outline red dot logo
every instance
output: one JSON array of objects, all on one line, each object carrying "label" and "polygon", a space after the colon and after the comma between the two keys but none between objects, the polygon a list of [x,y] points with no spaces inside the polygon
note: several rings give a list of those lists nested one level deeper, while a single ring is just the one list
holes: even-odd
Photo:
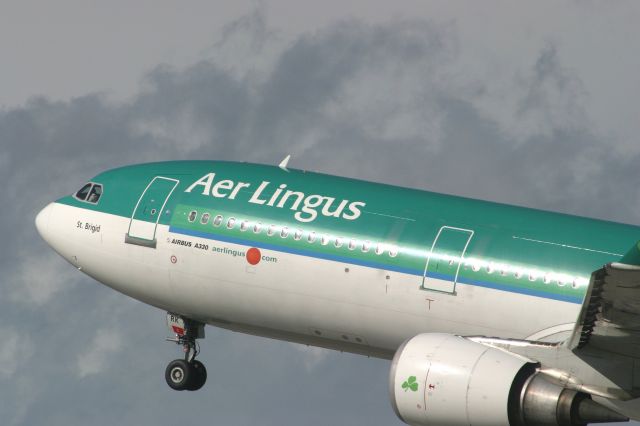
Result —
[{"label": "red dot logo", "polygon": [[246,253],[246,258],[248,263],[252,265],[256,265],[260,262],[261,258],[261,253],[259,249],[254,247],[255,248],[250,248]]}]

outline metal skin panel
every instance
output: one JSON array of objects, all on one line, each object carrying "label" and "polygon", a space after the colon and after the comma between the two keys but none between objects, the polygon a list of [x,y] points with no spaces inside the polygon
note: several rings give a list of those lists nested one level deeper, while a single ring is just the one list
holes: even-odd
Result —
[{"label": "metal skin panel", "polygon": [[509,426],[508,407],[509,393],[517,375],[530,361],[513,354],[473,342],[457,336],[436,333],[419,335],[412,338],[399,349],[393,361],[390,376],[391,383],[390,387],[392,404],[399,417],[408,424],[426,426],[468,425]]},{"label": "metal skin panel", "polygon": [[[558,321],[571,322],[580,306],[550,299],[538,299],[536,311],[521,309],[530,302],[529,296],[505,291],[500,298],[504,305],[501,310],[485,309],[495,304],[495,290],[460,284],[456,297],[438,293],[425,297],[425,291],[420,289],[420,276],[262,249],[262,256],[277,258],[277,262],[263,261],[252,267],[243,255],[234,256],[233,252],[247,254],[248,246],[171,233],[168,226],[159,226],[157,233],[158,245],[155,250],[124,243],[122,236],[127,230],[129,219],[55,203],[50,207],[49,244],[68,260],[99,281],[121,292],[151,305],[214,325],[230,328],[241,327],[243,331],[261,335],[271,334],[275,329],[288,334],[285,339],[305,343],[313,337],[313,344],[390,359],[399,345],[411,336],[428,331],[455,333],[461,330],[474,335],[497,335],[515,338],[524,338]],[[78,221],[101,224],[100,237],[76,226]],[[342,339],[343,334],[361,337],[362,343]],[[190,246],[172,243],[174,239],[189,242]],[[208,245],[208,250],[195,249],[197,243]],[[226,248],[227,253],[212,250]],[[514,318],[506,323],[503,317]]]},{"label": "metal skin panel", "polygon": [[[520,226],[518,232],[542,240],[547,238],[545,224],[558,223],[556,241],[599,247],[596,241],[584,240],[606,231],[602,251],[614,251],[628,243],[611,244],[613,234],[626,241],[636,228],[400,188],[291,170],[287,173],[276,167],[218,162],[169,162],[126,167],[102,173],[92,180],[104,185],[106,190],[98,205],[83,203],[71,197],[63,197],[55,205],[72,207],[67,228],[57,227],[64,238],[77,234],[74,224],[93,212],[122,222],[112,228],[103,226],[98,238],[113,238],[113,245],[99,254],[103,263],[115,262],[125,271],[138,269],[127,262],[143,257],[148,266],[140,265],[143,274],[155,274],[154,269],[168,271],[174,296],[160,302],[154,286],[142,288],[129,277],[104,276],[108,283],[142,300],[155,299],[155,306],[174,306],[176,311],[204,318],[213,317],[250,326],[255,317],[287,330],[289,317],[272,321],[257,297],[257,307],[249,302],[260,292],[276,291],[291,294],[283,300],[301,303],[314,318],[302,323],[335,331],[361,327],[368,329],[367,341],[391,355],[399,343],[414,334],[432,331],[524,338],[545,329],[575,321],[584,295],[584,287],[543,281],[541,275],[535,280],[489,268],[489,258],[499,264],[522,265],[534,269],[586,273],[591,266],[612,255],[516,239],[511,231]],[[234,200],[185,192],[188,186],[214,169],[217,178],[248,182],[256,186],[262,181],[285,182],[292,188],[342,199],[367,201],[362,216],[354,221],[320,216],[314,222],[302,223],[295,220],[290,210],[249,203],[251,188],[242,188]],[[465,225],[476,230],[464,258],[486,261],[484,268],[465,261],[460,270],[456,296],[419,290],[424,271],[425,259],[441,226]],[[194,208],[202,212],[276,224],[319,234],[323,232],[398,245],[397,257],[356,250],[293,239],[276,237],[249,232],[187,221],[185,216]],[[157,254],[144,247],[122,247],[122,235],[126,233],[131,212],[148,184],[157,174],[181,180],[164,209],[174,212],[161,218],[157,233]],[[214,247],[245,252],[252,246],[281,260],[276,266],[263,262],[257,267],[250,267],[244,258],[211,252]],[[345,306],[345,315],[324,319],[327,306],[315,304],[316,298]],[[221,292],[234,300],[248,287],[237,287],[236,282],[249,286],[237,311],[234,304],[218,297]],[[192,248],[171,244],[172,239],[191,241]],[[80,245],[89,244],[88,234],[78,234]],[[210,247],[204,252],[193,248],[197,241]],[[389,321],[378,321],[377,310],[385,313]],[[577,231],[588,224],[594,232]],[[501,310],[493,309],[499,294]],[[179,256],[176,264],[169,263],[172,255]],[[447,217],[448,225],[441,225],[441,217]],[[276,306],[280,303],[276,293],[273,297]],[[537,309],[529,309],[533,300]],[[568,260],[579,260],[570,266]]]},{"label": "metal skin panel", "polygon": [[415,337],[401,345],[393,359],[389,379],[389,393],[392,406],[396,414],[402,421],[411,425],[428,425],[428,420],[426,405],[426,393],[427,379],[431,365],[425,353],[420,351],[421,347],[416,352]]},{"label": "metal skin panel", "polygon": [[[617,263],[612,263],[604,266],[601,270],[594,272],[592,286],[588,299],[584,304],[572,338],[569,347],[580,353],[587,348],[626,356],[638,360],[640,356],[640,267],[636,265]],[[635,244],[631,254],[637,250]]]},{"label": "metal skin panel", "polygon": [[[46,215],[48,219],[47,230],[41,233],[49,245],[76,268],[106,285],[131,297],[162,309],[169,310],[172,293],[169,286],[167,267],[158,254],[166,250],[150,250],[144,247],[125,244],[123,237],[128,229],[129,221],[125,218],[84,209],[75,208],[52,202],[41,214]],[[100,232],[93,232],[87,228],[86,224],[100,225]]]},{"label": "metal skin panel", "polygon": [[[77,268],[114,289],[156,307],[207,323],[233,330],[390,359],[401,342],[420,333],[433,332],[521,339],[529,337],[554,339],[551,331],[576,322],[592,271],[619,259],[640,235],[637,227],[300,171],[260,165],[205,161],[146,163],[103,172],[91,180],[104,186],[104,193],[96,206],[68,196],[60,199],[41,212],[37,219],[38,229],[49,244]],[[455,295],[421,289],[427,256],[440,229],[447,226],[475,231],[458,272]],[[137,202],[151,180],[159,175],[181,181],[168,200],[157,226],[155,249],[123,242]],[[327,212],[332,213],[340,200],[365,203],[358,217],[347,219],[319,213],[313,221],[297,221],[293,201],[269,206],[267,201],[281,185],[306,195],[314,194],[336,200]],[[238,223],[231,229],[186,220],[189,212],[193,210],[237,218]],[[335,244],[335,237],[384,243],[387,247],[382,254]],[[240,229],[243,220],[290,229],[285,238]],[[212,186],[224,197],[217,197],[188,187],[213,172]],[[270,183],[261,194],[262,204],[249,202],[264,182]],[[305,239],[312,231],[319,236],[313,244]],[[329,244],[321,244],[319,235],[330,234]],[[255,252],[260,251],[258,264],[248,262]],[[230,181],[238,191],[233,194],[223,181]],[[292,238],[296,229],[303,231],[303,239]],[[549,366],[560,365],[562,361],[549,357]],[[439,277],[444,281],[455,279],[451,272]],[[390,256],[390,246],[398,247],[396,256]]]},{"label": "metal skin panel", "polygon": [[[471,271],[470,264],[461,268],[459,282],[467,284],[572,302],[578,304],[582,303],[591,272],[606,263],[618,260],[630,245],[630,240],[640,239],[640,233],[636,227],[486,202],[288,169],[258,165],[218,162],[191,161],[159,163],[131,166],[102,173],[92,180],[103,184],[110,189],[97,206],[90,205],[69,197],[60,198],[59,203],[130,217],[136,202],[150,180],[159,174],[181,180],[166,208],[173,210],[179,205],[190,206],[225,212],[241,211],[244,216],[293,227],[302,225],[320,232],[328,230],[337,235],[341,234],[398,245],[402,250],[396,258],[379,258],[380,265],[423,275],[427,254],[442,225],[475,230],[466,258],[484,261],[480,271]],[[312,222],[302,223],[294,219],[294,210],[247,202],[261,182],[270,182],[271,186],[263,192],[265,199],[279,183],[306,194],[319,194],[339,200],[360,200],[366,203],[361,216],[353,220],[320,215]],[[184,192],[193,183],[211,171],[216,173],[215,181],[229,180],[251,184],[250,188],[242,188],[233,200],[204,195],[200,191]],[[532,281],[515,277],[516,269],[523,271],[536,270],[556,273],[581,278],[575,289],[572,282],[552,282],[544,286],[542,273]],[[366,262],[368,255],[356,251],[345,254],[352,261]],[[506,274],[497,273],[491,264],[509,266]],[[331,251],[332,247],[322,247],[314,251],[323,255]],[[176,218],[162,216],[160,223],[167,225]],[[188,231],[197,230],[197,223],[182,228]],[[285,248],[291,241],[280,241]]]}]

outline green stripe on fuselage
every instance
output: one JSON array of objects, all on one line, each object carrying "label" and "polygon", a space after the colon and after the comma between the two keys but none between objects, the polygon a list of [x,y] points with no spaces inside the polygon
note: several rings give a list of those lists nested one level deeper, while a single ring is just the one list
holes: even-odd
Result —
[{"label": "green stripe on fuselage", "polygon": [[[149,182],[158,175],[181,181],[166,207],[170,214],[162,214],[160,223],[185,229],[214,234],[233,233],[235,237],[292,248],[301,247],[316,253],[337,254],[359,260],[371,260],[380,264],[420,271],[424,269],[427,255],[440,228],[446,225],[474,231],[465,257],[506,264],[519,268],[555,272],[584,278],[607,262],[616,261],[640,238],[640,228],[633,226],[398,187],[296,170],[283,170],[277,167],[242,163],[203,161],[179,161],[129,166],[104,172],[91,180],[104,185],[104,193],[98,205],[91,205],[67,196],[57,202],[130,218],[139,198]],[[353,220],[319,214],[314,220],[303,222],[296,219],[295,196],[278,207],[278,198],[272,207],[267,204],[268,200],[281,185],[286,185],[285,190],[333,198],[336,204],[344,200],[363,203],[359,216]],[[486,281],[501,286],[542,291],[551,294],[575,297],[584,294],[584,288],[573,289],[571,285],[543,284],[541,276],[533,281],[482,269],[475,272],[472,267],[461,267],[460,280]],[[193,209],[210,212],[213,218],[217,213],[238,218],[235,230],[187,222],[184,214]],[[203,195],[204,185],[194,187],[190,193],[185,190],[209,173],[215,173],[213,185],[223,180],[247,184],[237,189],[234,199],[229,199],[231,189],[219,189],[226,197]],[[367,254],[359,250],[348,251],[347,244],[350,238],[400,246],[399,256],[392,258],[386,252],[381,256],[374,254],[375,246]],[[239,231],[239,223],[245,220],[290,227],[288,238],[268,237],[265,230],[260,234]],[[337,249],[332,243],[322,247],[319,240],[322,233],[346,238],[343,246]],[[319,235],[314,245],[304,239],[311,229]],[[293,236],[296,228],[306,231],[302,240],[294,241]],[[259,195],[251,202],[252,197],[263,182],[269,183]],[[297,216],[308,220],[309,214]]]}]

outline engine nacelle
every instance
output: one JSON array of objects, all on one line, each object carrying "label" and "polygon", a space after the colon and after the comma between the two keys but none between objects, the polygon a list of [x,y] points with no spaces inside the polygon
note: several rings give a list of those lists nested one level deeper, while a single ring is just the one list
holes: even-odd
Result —
[{"label": "engine nacelle", "polygon": [[504,425],[527,426],[577,426],[589,423],[627,421],[628,419],[592,401],[589,395],[565,388],[548,380],[537,371],[537,364],[510,352],[487,346],[454,335],[433,333],[418,335],[407,341],[398,349],[393,360],[390,375],[390,391],[391,403],[398,417],[406,423],[419,426]]},{"label": "engine nacelle", "polygon": [[393,360],[390,375],[390,393],[392,405],[397,415],[405,422],[412,425],[485,425],[490,426],[509,425],[508,401],[514,380],[521,370],[535,367],[525,359],[507,352],[485,346],[454,335],[444,334],[421,334],[405,342],[398,350]]}]

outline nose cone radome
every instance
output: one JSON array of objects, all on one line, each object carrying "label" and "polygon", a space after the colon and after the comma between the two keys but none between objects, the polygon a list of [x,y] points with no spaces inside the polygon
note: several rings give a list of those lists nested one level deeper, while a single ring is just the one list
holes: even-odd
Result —
[{"label": "nose cone radome", "polygon": [[36,217],[35,222],[36,227],[38,232],[43,239],[47,242],[49,242],[49,222],[54,203],[50,203],[50,204],[40,211]]}]

